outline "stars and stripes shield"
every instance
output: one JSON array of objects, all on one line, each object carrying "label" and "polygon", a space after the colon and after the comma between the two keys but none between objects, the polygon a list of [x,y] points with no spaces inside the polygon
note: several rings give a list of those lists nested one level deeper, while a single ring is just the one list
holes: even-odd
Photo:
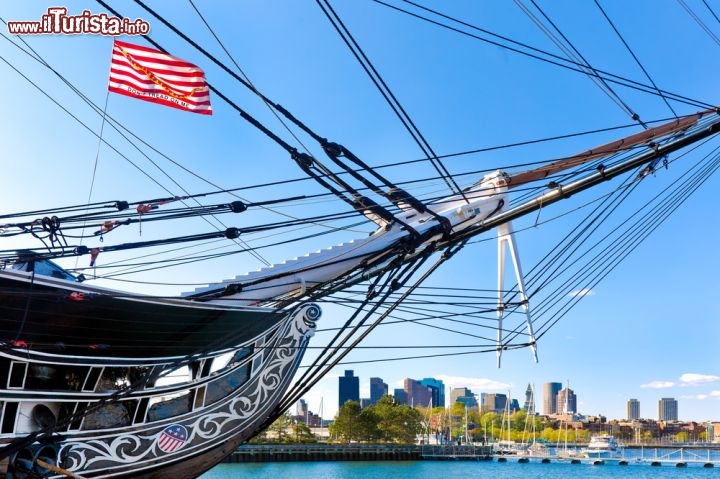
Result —
[{"label": "stars and stripes shield", "polygon": [[157,50],[116,40],[114,40],[108,90],[112,92],[196,113],[211,115],[213,111],[210,104],[209,89],[203,71],[193,64],[181,59]]},{"label": "stars and stripes shield", "polygon": [[188,430],[183,426],[176,423],[165,428],[160,434],[157,440],[157,444],[161,451],[168,453],[176,451],[184,445],[188,438]]}]

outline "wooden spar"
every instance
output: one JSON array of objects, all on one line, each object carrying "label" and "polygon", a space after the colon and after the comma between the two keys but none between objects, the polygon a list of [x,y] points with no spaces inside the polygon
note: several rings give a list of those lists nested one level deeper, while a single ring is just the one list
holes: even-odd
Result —
[{"label": "wooden spar", "polygon": [[664,144],[655,149],[647,151],[619,164],[608,167],[603,172],[596,172],[566,185],[558,185],[547,192],[522,204],[491,216],[483,221],[452,235],[442,246],[456,244],[495,227],[562,200],[568,198],[577,193],[588,189],[598,184],[616,177],[648,163],[656,159],[685,147],[710,136],[720,133],[720,117],[702,128]]},{"label": "wooden spar", "polygon": [[703,116],[716,110],[708,110],[680,118],[667,123],[640,132],[569,157],[562,159],[541,167],[510,175],[506,180],[507,187],[511,189],[531,182],[543,179],[553,174],[585,163],[597,158],[610,155],[620,151],[627,150],[641,144],[650,142],[655,139],[686,129],[696,123]]}]

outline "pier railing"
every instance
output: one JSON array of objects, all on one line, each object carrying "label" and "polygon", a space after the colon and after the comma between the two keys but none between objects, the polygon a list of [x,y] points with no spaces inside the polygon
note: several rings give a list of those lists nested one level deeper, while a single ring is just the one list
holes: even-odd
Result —
[{"label": "pier railing", "polygon": [[291,444],[275,445],[242,445],[225,461],[235,463],[250,462],[333,461],[355,461],[404,460],[485,460],[491,458],[491,448],[487,446],[392,445],[380,444],[350,444],[346,445],[330,444]]}]

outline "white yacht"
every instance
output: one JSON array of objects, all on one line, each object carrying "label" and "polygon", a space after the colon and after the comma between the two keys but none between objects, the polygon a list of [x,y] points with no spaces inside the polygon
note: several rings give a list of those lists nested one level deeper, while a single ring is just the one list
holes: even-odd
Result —
[{"label": "white yacht", "polygon": [[590,441],[587,447],[584,451],[584,456],[588,458],[600,458],[598,459],[615,458],[620,457],[622,453],[622,447],[614,438],[614,437],[608,434],[602,434],[600,435],[592,436]]}]

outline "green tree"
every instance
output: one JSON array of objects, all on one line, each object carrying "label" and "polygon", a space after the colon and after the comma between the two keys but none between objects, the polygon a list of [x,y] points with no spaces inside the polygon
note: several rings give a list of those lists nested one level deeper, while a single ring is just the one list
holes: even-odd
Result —
[{"label": "green tree", "polygon": [[357,418],[357,425],[355,438],[360,442],[374,442],[378,440],[380,436],[380,433],[378,428],[379,418],[372,406],[361,410]]},{"label": "green tree", "polygon": [[287,441],[288,437],[288,430],[291,423],[290,414],[287,412],[277,419],[269,426],[266,429],[250,440],[251,443],[261,444],[268,443],[278,443]]},{"label": "green tree", "polygon": [[317,442],[317,438],[312,432],[310,428],[304,422],[300,421],[296,421],[292,428],[293,429],[292,442],[303,443],[313,443]]},{"label": "green tree", "polygon": [[330,435],[341,442],[345,443],[356,440],[358,432],[357,429],[359,425],[359,416],[361,411],[360,404],[355,401],[347,401],[339,410],[334,421],[329,427]]},{"label": "green tree", "polygon": [[492,441],[496,436],[494,430],[496,423],[498,427],[501,421],[500,417],[497,413],[493,411],[489,411],[482,414],[479,421],[479,426],[482,431],[483,438],[487,437],[487,441]]},{"label": "green tree", "polygon": [[397,404],[392,396],[383,396],[375,405],[370,407],[376,415],[378,420],[378,427],[379,439],[386,442],[390,442],[406,444],[411,444],[415,442],[418,434],[422,433],[423,429],[423,417],[420,411],[409,406],[405,405]]}]

